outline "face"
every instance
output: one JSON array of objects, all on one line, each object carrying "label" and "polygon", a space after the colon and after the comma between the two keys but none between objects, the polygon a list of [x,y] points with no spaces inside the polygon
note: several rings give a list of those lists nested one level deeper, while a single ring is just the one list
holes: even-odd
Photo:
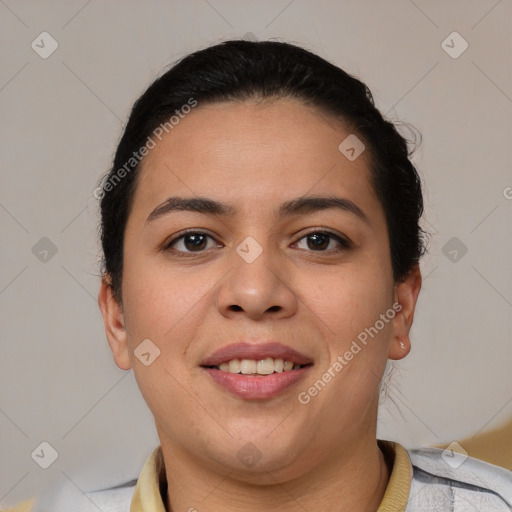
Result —
[{"label": "face", "polygon": [[[132,368],[142,393],[155,418],[161,445],[220,473],[234,472],[249,481],[260,481],[269,470],[284,480],[303,474],[319,464],[337,460],[374,437],[380,381],[388,358],[399,359],[409,352],[408,336],[419,286],[419,270],[398,286],[393,281],[387,228],[383,210],[370,183],[368,150],[352,161],[337,148],[350,133],[338,122],[292,99],[283,99],[272,102],[228,102],[198,107],[180,121],[144,159],[125,232],[122,305],[116,303],[104,282],[99,297],[109,340],[116,362],[122,369]],[[186,202],[199,197],[208,201]]]}]

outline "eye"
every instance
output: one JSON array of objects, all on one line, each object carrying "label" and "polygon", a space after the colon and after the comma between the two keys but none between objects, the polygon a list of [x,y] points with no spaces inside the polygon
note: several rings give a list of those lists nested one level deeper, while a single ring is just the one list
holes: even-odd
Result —
[{"label": "eye", "polygon": [[211,248],[217,245],[217,243],[209,244],[209,240],[215,242],[216,242],[214,238],[206,233],[198,231],[189,231],[173,239],[165,245],[165,249],[174,251],[180,256],[189,253],[200,253],[207,249]]},{"label": "eye", "polygon": [[[311,232],[299,239],[296,243],[299,249],[309,249],[316,252],[340,252],[351,247],[351,245],[349,241],[328,231],[322,230],[316,230],[318,231]],[[300,245],[304,239],[306,247]]]}]

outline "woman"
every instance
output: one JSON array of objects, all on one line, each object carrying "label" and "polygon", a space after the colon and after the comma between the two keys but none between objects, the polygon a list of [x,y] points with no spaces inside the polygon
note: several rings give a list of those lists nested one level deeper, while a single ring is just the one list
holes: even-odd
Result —
[{"label": "woman", "polygon": [[[512,510],[511,473],[470,458],[457,467],[446,463],[435,448],[408,452],[398,444],[375,439],[379,390],[387,361],[403,359],[411,349],[410,332],[421,283],[419,261],[424,251],[424,234],[418,225],[423,209],[421,182],[409,158],[406,141],[375,107],[367,86],[314,54],[288,43],[228,41],[187,56],[153,83],[136,102],[116,152],[113,167],[95,193],[101,202],[104,273],[98,299],[116,365],[132,370],[154,418],[161,445],[149,457],[137,481],[87,495],[103,510],[162,511],[300,510],[313,511],[413,511]],[[74,508],[53,496],[53,510]]]}]

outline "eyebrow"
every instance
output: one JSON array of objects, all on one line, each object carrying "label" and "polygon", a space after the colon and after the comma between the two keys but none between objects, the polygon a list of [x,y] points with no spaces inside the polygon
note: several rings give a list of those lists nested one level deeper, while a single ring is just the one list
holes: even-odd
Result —
[{"label": "eyebrow", "polygon": [[[298,215],[304,215],[327,209],[336,209],[353,214],[369,224],[368,218],[359,206],[349,199],[333,196],[311,196],[307,197],[301,197],[284,202],[280,207],[277,213],[277,218],[281,219],[287,216]],[[208,198],[202,197],[195,197],[187,198],[174,196],[167,199],[153,210],[146,220],[146,223],[162,217],[176,211],[188,211],[197,212],[203,214],[227,216],[234,216],[238,210],[231,205]]]}]

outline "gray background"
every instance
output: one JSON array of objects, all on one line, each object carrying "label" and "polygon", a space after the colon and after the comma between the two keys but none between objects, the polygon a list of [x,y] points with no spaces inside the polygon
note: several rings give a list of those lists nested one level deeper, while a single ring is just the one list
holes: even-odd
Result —
[{"label": "gray background", "polygon": [[[0,502],[4,507],[36,493],[52,479],[71,481],[78,492],[93,487],[110,475],[134,477],[157,440],[151,416],[138,391],[132,373],[119,371],[112,361],[96,301],[98,286],[97,202],[92,194],[100,175],[109,167],[125,119],[135,99],[164,67],[186,53],[227,38],[282,39],[305,46],[362,78],[373,91],[379,108],[391,118],[408,121],[423,133],[423,145],[413,158],[425,181],[425,228],[431,232],[430,252],[422,263],[424,280],[413,331],[413,349],[392,380],[389,399],[382,406],[379,437],[400,441],[407,446],[450,443],[488,433],[512,420],[512,264],[512,179],[511,168],[512,86],[511,67],[512,0],[446,1],[407,0],[383,1],[244,1],[222,0],[119,2],[101,0],[55,1],[0,0],[1,66],[0,70],[1,152],[0,222],[2,233],[0,276],[1,345],[0,374]],[[46,471],[31,458],[31,452],[44,440],[60,455]],[[455,30],[470,46],[454,59],[441,44]],[[45,60],[30,45],[34,41],[47,52],[51,42],[41,32],[49,31],[59,48]],[[451,38],[444,44],[459,52],[463,41]]]}]

